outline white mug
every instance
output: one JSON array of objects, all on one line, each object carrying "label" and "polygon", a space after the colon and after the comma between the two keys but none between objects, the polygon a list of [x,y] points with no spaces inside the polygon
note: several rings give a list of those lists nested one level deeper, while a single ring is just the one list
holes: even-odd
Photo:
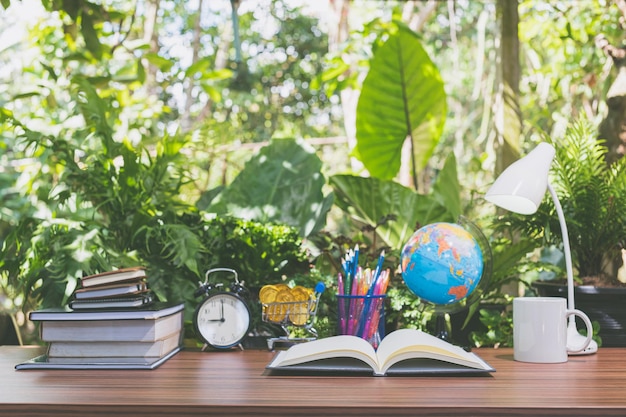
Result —
[{"label": "white mug", "polygon": [[[514,360],[525,362],[546,363],[556,363],[567,362],[569,353],[573,353],[585,350],[592,340],[592,325],[587,315],[578,309],[568,310],[566,306],[566,299],[559,297],[518,297],[513,300]],[[567,320],[570,315],[575,315],[581,318],[587,327],[587,336],[582,346],[574,346],[569,350],[567,346]]]}]

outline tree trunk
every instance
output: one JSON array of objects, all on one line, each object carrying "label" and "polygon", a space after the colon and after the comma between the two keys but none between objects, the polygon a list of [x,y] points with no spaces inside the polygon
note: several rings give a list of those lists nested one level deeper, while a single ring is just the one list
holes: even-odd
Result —
[{"label": "tree trunk", "polygon": [[[159,0],[147,0],[145,3],[146,12],[145,12],[143,28],[144,28],[143,37],[144,40],[149,43],[149,51],[157,55],[159,51],[159,42],[157,26],[159,6]],[[156,75],[159,69],[145,60],[146,72],[146,80],[145,85],[149,96],[158,96],[158,88]]]},{"label": "tree trunk", "polygon": [[[185,132],[190,130],[192,126],[192,120],[191,113],[194,100],[195,93],[196,95],[194,77],[193,75],[187,78],[186,83],[185,101],[181,125],[183,131]],[[202,35],[201,18],[203,11],[203,0],[199,0],[197,12],[195,15],[192,42],[191,44],[192,48],[192,60],[191,65],[195,64],[199,58],[201,46],[200,40]]]},{"label": "tree trunk", "polygon": [[[350,0],[329,0],[330,9],[335,16],[333,20],[337,25],[329,25],[328,32],[329,52],[337,52],[339,46],[349,38],[350,31],[349,24]],[[356,145],[356,112],[359,95],[359,91],[349,87],[340,91],[341,104],[344,122],[344,128],[346,135],[349,153],[353,150]],[[363,170],[363,165],[355,158],[351,157],[350,160],[351,169],[355,172],[359,172]],[[347,70],[352,72],[352,69]]]},{"label": "tree trunk", "polygon": [[608,113],[599,126],[599,139],[605,140],[608,151],[606,155],[606,160],[608,164],[613,163],[624,155],[626,150],[626,67],[621,63],[618,71],[618,75],[608,91],[606,100],[608,108]]},{"label": "tree trunk", "polygon": [[497,15],[500,21],[500,45],[498,49],[498,77],[496,101],[494,105],[494,112],[496,132],[496,140],[494,145],[496,156],[495,175],[499,175],[506,167],[519,158],[522,127],[521,113],[518,100],[520,75],[518,23],[519,25],[518,0],[497,0]]},{"label": "tree trunk", "polygon": [[[495,172],[496,177],[512,163],[519,159],[521,146],[522,120],[518,97],[519,93],[520,71],[518,25],[519,25],[518,0],[498,0],[496,14],[500,24],[500,42],[498,50],[497,67],[497,78],[494,108],[494,121],[496,133],[494,148],[496,157]],[[504,292],[515,296],[520,292],[519,284],[513,283],[500,288]]]},{"label": "tree trunk", "polygon": [[[604,51],[606,55],[610,57],[614,65],[617,69],[617,75],[610,88],[607,94],[606,100],[608,112],[599,127],[599,139],[605,140],[608,151],[606,155],[606,162],[610,164],[623,156],[626,152],[626,49],[613,46],[609,42],[603,35],[596,36],[596,45]],[[625,18],[626,18],[626,1],[621,1],[617,2]]]}]

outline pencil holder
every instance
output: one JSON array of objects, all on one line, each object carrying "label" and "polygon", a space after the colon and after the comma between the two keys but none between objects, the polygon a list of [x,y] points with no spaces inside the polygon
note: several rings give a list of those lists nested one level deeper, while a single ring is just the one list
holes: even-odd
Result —
[{"label": "pencil holder", "polygon": [[385,335],[385,303],[386,295],[343,295],[337,294],[338,306],[338,333],[345,335],[354,335],[362,338],[366,340],[376,349],[379,343]]}]

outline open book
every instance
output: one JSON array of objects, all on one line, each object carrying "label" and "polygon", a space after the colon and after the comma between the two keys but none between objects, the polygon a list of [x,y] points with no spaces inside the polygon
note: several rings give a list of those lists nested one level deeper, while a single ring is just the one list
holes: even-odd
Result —
[{"label": "open book", "polygon": [[391,333],[383,339],[376,350],[365,340],[355,336],[343,335],[330,337],[292,346],[288,350],[279,352],[265,368],[273,371],[296,372],[367,372],[376,376],[397,375],[437,374],[448,373],[457,374],[472,373],[485,373],[496,371],[475,354],[438,338],[418,330],[402,329]]}]

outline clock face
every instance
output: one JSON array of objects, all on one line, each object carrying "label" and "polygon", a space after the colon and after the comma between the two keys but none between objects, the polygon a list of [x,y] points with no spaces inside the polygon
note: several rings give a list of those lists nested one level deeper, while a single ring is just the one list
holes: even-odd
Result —
[{"label": "clock face", "polygon": [[205,342],[214,347],[221,348],[228,348],[238,344],[245,336],[249,328],[250,322],[250,313],[246,304],[238,297],[232,294],[226,293],[220,293],[209,296],[196,310],[195,321],[196,329]]}]

